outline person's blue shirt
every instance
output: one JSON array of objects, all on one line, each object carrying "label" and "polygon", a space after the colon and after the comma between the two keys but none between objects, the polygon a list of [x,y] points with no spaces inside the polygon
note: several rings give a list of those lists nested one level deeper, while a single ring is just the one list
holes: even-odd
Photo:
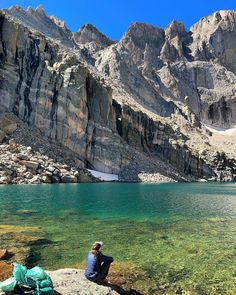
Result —
[{"label": "person's blue shirt", "polygon": [[85,273],[85,275],[87,278],[91,278],[96,277],[99,272],[100,269],[102,264],[105,263],[109,263],[113,262],[113,258],[112,257],[103,255],[101,252],[96,255],[95,255],[91,252],[89,252],[87,258]]}]

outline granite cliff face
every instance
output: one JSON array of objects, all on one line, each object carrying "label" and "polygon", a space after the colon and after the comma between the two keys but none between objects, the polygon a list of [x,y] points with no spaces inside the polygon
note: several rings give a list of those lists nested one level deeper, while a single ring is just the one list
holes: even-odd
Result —
[{"label": "granite cliff face", "polygon": [[[210,143],[210,134],[203,124],[229,128],[236,124],[235,110],[236,76],[235,56],[233,52],[236,40],[235,36],[236,12],[221,11],[201,20],[187,32],[182,24],[173,21],[165,30],[141,23],[133,23],[119,43],[111,41],[91,25],[85,25],[76,33],[72,34],[66,27],[64,23],[54,17],[47,17],[41,6],[35,10],[28,8],[26,12],[18,6],[0,12],[0,107],[13,113],[29,125],[38,128],[50,142],[56,142],[69,149],[78,155],[79,166],[122,175],[122,179],[138,180],[138,171],[165,174],[176,180],[207,179],[235,179],[235,158]],[[127,168],[135,173],[130,178],[127,174]]]},{"label": "granite cliff face", "polygon": [[[228,128],[235,125],[236,119],[233,111],[235,104],[235,56],[234,52],[236,36],[235,21],[236,12],[220,11],[202,20],[191,28],[191,32],[186,32],[183,24],[174,21],[164,30],[140,23],[134,23],[122,39],[114,46],[101,53],[101,57],[97,62],[98,69],[114,78],[124,85],[136,99],[142,101],[147,106],[160,115],[169,116],[173,111],[170,101],[178,105],[188,105],[201,122]],[[220,20],[216,22],[217,16]]]}]

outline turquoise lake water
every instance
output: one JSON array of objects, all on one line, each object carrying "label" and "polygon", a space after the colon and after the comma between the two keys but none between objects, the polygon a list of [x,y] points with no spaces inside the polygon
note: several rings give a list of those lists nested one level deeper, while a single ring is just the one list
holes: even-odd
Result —
[{"label": "turquoise lake water", "polygon": [[[84,263],[87,251],[95,240],[102,240],[104,244],[104,253],[115,258],[118,269],[123,267],[137,270],[137,274],[132,279],[132,286],[146,294],[190,294],[236,294],[236,184],[232,183],[224,184],[217,183],[169,184],[139,184],[100,183],[96,184],[72,184],[5,186],[0,186],[0,232],[6,225],[19,226],[33,226],[41,227],[37,230],[26,231],[26,234],[43,238],[48,243],[32,246],[37,254],[37,262],[42,266],[49,269],[80,266]],[[1,233],[0,238],[6,233]],[[9,240],[5,238],[4,243]]]}]

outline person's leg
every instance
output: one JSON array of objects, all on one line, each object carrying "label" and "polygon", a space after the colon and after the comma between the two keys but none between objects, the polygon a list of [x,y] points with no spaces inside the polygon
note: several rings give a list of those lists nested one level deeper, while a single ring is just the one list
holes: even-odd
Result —
[{"label": "person's leg", "polygon": [[101,267],[99,271],[99,273],[97,277],[96,276],[96,280],[104,280],[107,276],[109,271],[110,265],[112,263],[108,262],[104,262]]}]

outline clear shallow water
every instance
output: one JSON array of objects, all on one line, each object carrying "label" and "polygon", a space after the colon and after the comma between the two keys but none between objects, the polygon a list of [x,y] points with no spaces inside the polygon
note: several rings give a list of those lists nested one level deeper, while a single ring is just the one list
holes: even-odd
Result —
[{"label": "clear shallow water", "polygon": [[72,267],[84,262],[88,250],[94,240],[103,240],[105,244],[104,253],[113,256],[120,265],[126,265],[137,270],[137,274],[133,282],[133,286],[147,294],[173,294],[177,292],[191,292],[188,294],[236,294],[236,184],[199,183],[189,184],[130,184],[104,183],[100,184],[43,185],[19,186],[0,186],[0,225],[41,226],[40,232],[28,232],[52,242],[33,246],[38,254],[39,263],[44,267],[50,269],[65,267]]}]

